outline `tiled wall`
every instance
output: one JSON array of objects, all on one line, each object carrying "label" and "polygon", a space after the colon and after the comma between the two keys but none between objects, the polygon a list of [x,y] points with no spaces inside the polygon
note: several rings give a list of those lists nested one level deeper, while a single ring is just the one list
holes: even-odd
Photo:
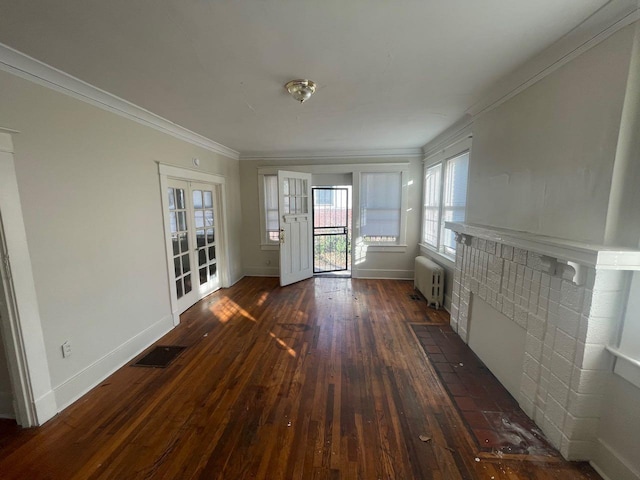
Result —
[{"label": "tiled wall", "polygon": [[[472,295],[478,296],[526,330],[526,342],[522,368],[523,375],[517,400],[523,409],[539,426],[553,445],[569,460],[589,460],[594,444],[603,392],[614,360],[604,347],[617,333],[626,291],[627,274],[621,271],[609,270],[596,270],[592,267],[568,264],[560,259],[467,235],[459,235],[457,250],[451,313],[451,326],[468,343]],[[496,348],[500,348],[500,336],[496,334]]]}]

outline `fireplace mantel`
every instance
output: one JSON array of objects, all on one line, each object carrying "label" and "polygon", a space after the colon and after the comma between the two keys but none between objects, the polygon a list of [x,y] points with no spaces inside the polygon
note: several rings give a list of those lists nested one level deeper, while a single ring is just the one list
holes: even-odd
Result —
[{"label": "fireplace mantel", "polygon": [[605,246],[578,242],[564,239],[520,231],[467,223],[446,222],[445,227],[463,236],[475,237],[525,250],[532,251],[558,259],[577,263],[598,269],[611,270],[640,270],[640,250]]},{"label": "fireplace mantel", "polygon": [[[514,395],[522,408],[539,426],[553,445],[569,460],[590,460],[593,450],[604,390],[613,369],[613,357],[608,348],[617,336],[631,270],[640,270],[640,250],[596,245],[523,232],[473,224],[448,222],[445,227],[455,232],[457,244],[451,306],[451,326],[465,342],[470,343],[470,327],[474,322],[474,299],[479,299],[522,329],[525,340],[524,351],[509,360],[520,364],[522,375],[519,389]],[[501,349],[504,336],[496,332],[494,345],[484,345],[489,349]],[[476,320],[482,322],[487,315],[480,313]]]}]

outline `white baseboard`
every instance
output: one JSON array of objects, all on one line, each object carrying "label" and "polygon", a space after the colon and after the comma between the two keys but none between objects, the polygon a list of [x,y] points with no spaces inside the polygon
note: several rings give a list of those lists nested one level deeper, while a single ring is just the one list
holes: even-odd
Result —
[{"label": "white baseboard", "polygon": [[55,393],[54,390],[49,390],[46,394],[34,400],[34,408],[35,406],[37,424],[41,425],[55,416],[59,411]]},{"label": "white baseboard", "polygon": [[172,315],[167,315],[107,354],[94,362],[61,384],[54,388],[55,396],[59,412],[73,403],[109,376],[139,354],[145,349],[175,327]]},{"label": "white baseboard", "polygon": [[0,418],[7,419],[15,419],[15,415],[13,403],[13,396],[11,392],[0,392]]},{"label": "white baseboard", "polygon": [[620,457],[611,445],[601,439],[597,439],[597,446],[594,458],[589,462],[592,466],[604,480],[640,480],[640,473],[628,465],[627,461]]},{"label": "white baseboard", "polygon": [[270,277],[279,277],[279,267],[269,266],[257,266],[253,267],[244,267],[244,276]]},{"label": "white baseboard", "polygon": [[367,279],[385,279],[408,280],[413,280],[414,276],[414,270],[379,269],[367,269],[357,268],[357,270],[353,270],[354,278]]}]

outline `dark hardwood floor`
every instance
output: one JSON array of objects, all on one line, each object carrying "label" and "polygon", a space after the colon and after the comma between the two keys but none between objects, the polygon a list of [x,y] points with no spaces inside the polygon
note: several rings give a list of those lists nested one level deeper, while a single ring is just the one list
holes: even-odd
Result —
[{"label": "dark hardwood floor", "polygon": [[43,427],[19,431],[6,423],[0,429],[0,479],[431,479],[599,479],[588,465],[565,462],[556,452],[541,456],[480,452],[417,341],[409,324],[414,322],[447,323],[447,312],[427,309],[425,302],[412,300],[413,282],[314,278],[282,289],[275,278],[245,278],[232,288],[219,291],[194,306],[181,317],[181,324],[157,343],[164,345],[180,345],[188,347],[166,370],[125,366]]}]

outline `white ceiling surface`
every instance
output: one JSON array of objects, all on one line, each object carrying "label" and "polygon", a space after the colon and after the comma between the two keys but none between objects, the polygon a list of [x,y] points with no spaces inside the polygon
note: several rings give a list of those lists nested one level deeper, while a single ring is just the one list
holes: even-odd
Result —
[{"label": "white ceiling surface", "polygon": [[[190,0],[58,0],[0,3],[0,42],[248,156],[260,152],[378,150],[420,147],[463,116],[490,85],[582,23],[608,0],[395,0],[283,0],[239,1]],[[310,78],[319,84],[316,94],[304,104],[295,103],[282,86],[293,78]]]}]

